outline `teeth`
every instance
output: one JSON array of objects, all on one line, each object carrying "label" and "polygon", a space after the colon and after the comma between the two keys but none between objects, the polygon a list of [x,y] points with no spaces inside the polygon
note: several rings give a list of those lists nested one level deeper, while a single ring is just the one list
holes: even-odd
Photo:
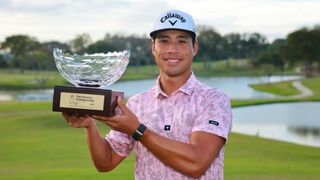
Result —
[{"label": "teeth", "polygon": [[171,59],[166,61],[169,61],[167,62],[174,63],[179,61],[175,59]]}]

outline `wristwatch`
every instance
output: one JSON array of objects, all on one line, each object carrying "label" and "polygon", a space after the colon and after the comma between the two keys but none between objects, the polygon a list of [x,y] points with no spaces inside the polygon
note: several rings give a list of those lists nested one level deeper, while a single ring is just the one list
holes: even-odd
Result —
[{"label": "wristwatch", "polygon": [[135,132],[132,136],[133,139],[137,141],[140,139],[140,138],[144,133],[146,129],[147,129],[145,125],[141,123],[138,128],[137,128]]}]

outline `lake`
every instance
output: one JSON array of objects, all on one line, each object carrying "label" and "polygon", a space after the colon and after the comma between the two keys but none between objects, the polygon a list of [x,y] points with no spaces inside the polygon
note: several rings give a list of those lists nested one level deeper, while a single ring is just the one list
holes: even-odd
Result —
[{"label": "lake", "polygon": [[[270,98],[279,97],[276,95],[256,91],[248,86],[250,84],[262,83],[273,82],[278,82],[284,80],[292,80],[299,79],[301,76],[272,76],[270,77],[265,76],[261,77],[214,77],[204,78],[200,77],[199,80],[208,85],[212,87],[215,87],[220,89],[227,93],[231,99],[243,99],[266,98]],[[9,100],[52,100],[53,89],[46,89],[44,90],[39,90],[17,91],[0,91],[0,101]],[[120,81],[108,87],[108,89],[123,91],[126,97],[129,97],[140,92],[143,92],[155,85],[155,79],[149,80],[122,81]]]},{"label": "lake", "polygon": [[233,108],[233,132],[235,132],[267,138],[290,142],[306,145],[320,147],[320,102],[299,102],[295,103],[289,103],[269,104],[243,107]]},{"label": "lake", "polygon": [[[248,86],[250,84],[264,83],[271,82],[277,82],[285,80],[292,80],[299,79],[301,76],[276,76],[268,77],[265,76],[261,77],[212,77],[206,78],[202,77],[198,78],[201,82],[208,85],[222,90],[228,94],[231,99],[243,99],[266,98],[273,98],[279,96],[271,94],[260,92],[253,89]],[[134,81],[118,82],[110,86],[110,89],[114,89],[124,91],[125,95],[129,97],[133,95],[146,90],[155,85],[155,80],[140,80],[138,81]]]},{"label": "lake", "polygon": [[[200,77],[199,80],[208,85],[212,87],[218,88],[222,90],[228,94],[231,99],[243,99],[266,98],[270,98],[279,97],[276,95],[256,91],[248,86],[250,84],[264,83],[271,82],[277,82],[285,80],[292,80],[299,79],[301,76],[272,76],[270,77],[265,76],[261,77],[214,77],[204,78]],[[0,91],[0,101],[11,100],[52,100],[53,89],[46,89],[44,90],[15,91]],[[116,82],[116,83],[108,87],[108,89],[123,91],[126,97],[129,97],[140,92],[143,92],[155,85],[155,80],[154,79],[150,80],[146,80],[124,81]]]},{"label": "lake", "polygon": [[[319,116],[320,103],[318,102],[311,103],[306,102],[304,103],[272,104],[264,105],[233,108],[234,122],[233,132],[235,132],[263,137],[307,145],[320,147],[320,114]],[[212,87],[218,88],[224,91],[229,95],[231,99],[243,99],[266,98],[274,98],[279,96],[260,92],[254,90],[247,85],[251,84],[273,82],[278,82],[284,80],[292,80],[299,79],[299,76],[273,76],[271,77],[221,77],[199,78],[200,81]],[[0,91],[0,100],[52,100],[53,89],[47,89],[45,90],[19,91]],[[109,87],[110,89],[124,91],[127,98],[137,93],[145,91],[155,85],[155,80],[138,80],[136,81],[127,81],[117,82]]]}]

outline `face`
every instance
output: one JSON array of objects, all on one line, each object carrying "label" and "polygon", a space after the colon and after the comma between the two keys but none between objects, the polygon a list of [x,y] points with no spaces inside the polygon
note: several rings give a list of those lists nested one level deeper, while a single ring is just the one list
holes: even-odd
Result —
[{"label": "face", "polygon": [[192,38],[189,33],[177,30],[168,30],[157,33],[156,38],[152,41],[152,52],[155,58],[155,60],[160,69],[160,75],[164,74],[171,77],[184,76],[188,76],[190,75],[193,58],[196,55],[198,48],[197,40],[193,46],[192,42]]}]

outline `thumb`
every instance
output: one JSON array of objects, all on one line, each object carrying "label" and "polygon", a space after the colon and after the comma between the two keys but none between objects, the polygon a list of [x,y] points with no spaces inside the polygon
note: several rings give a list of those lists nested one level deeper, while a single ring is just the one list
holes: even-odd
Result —
[{"label": "thumb", "polygon": [[125,114],[128,114],[129,112],[129,110],[125,104],[123,99],[118,97],[117,100],[118,108],[119,106],[120,110]]}]

